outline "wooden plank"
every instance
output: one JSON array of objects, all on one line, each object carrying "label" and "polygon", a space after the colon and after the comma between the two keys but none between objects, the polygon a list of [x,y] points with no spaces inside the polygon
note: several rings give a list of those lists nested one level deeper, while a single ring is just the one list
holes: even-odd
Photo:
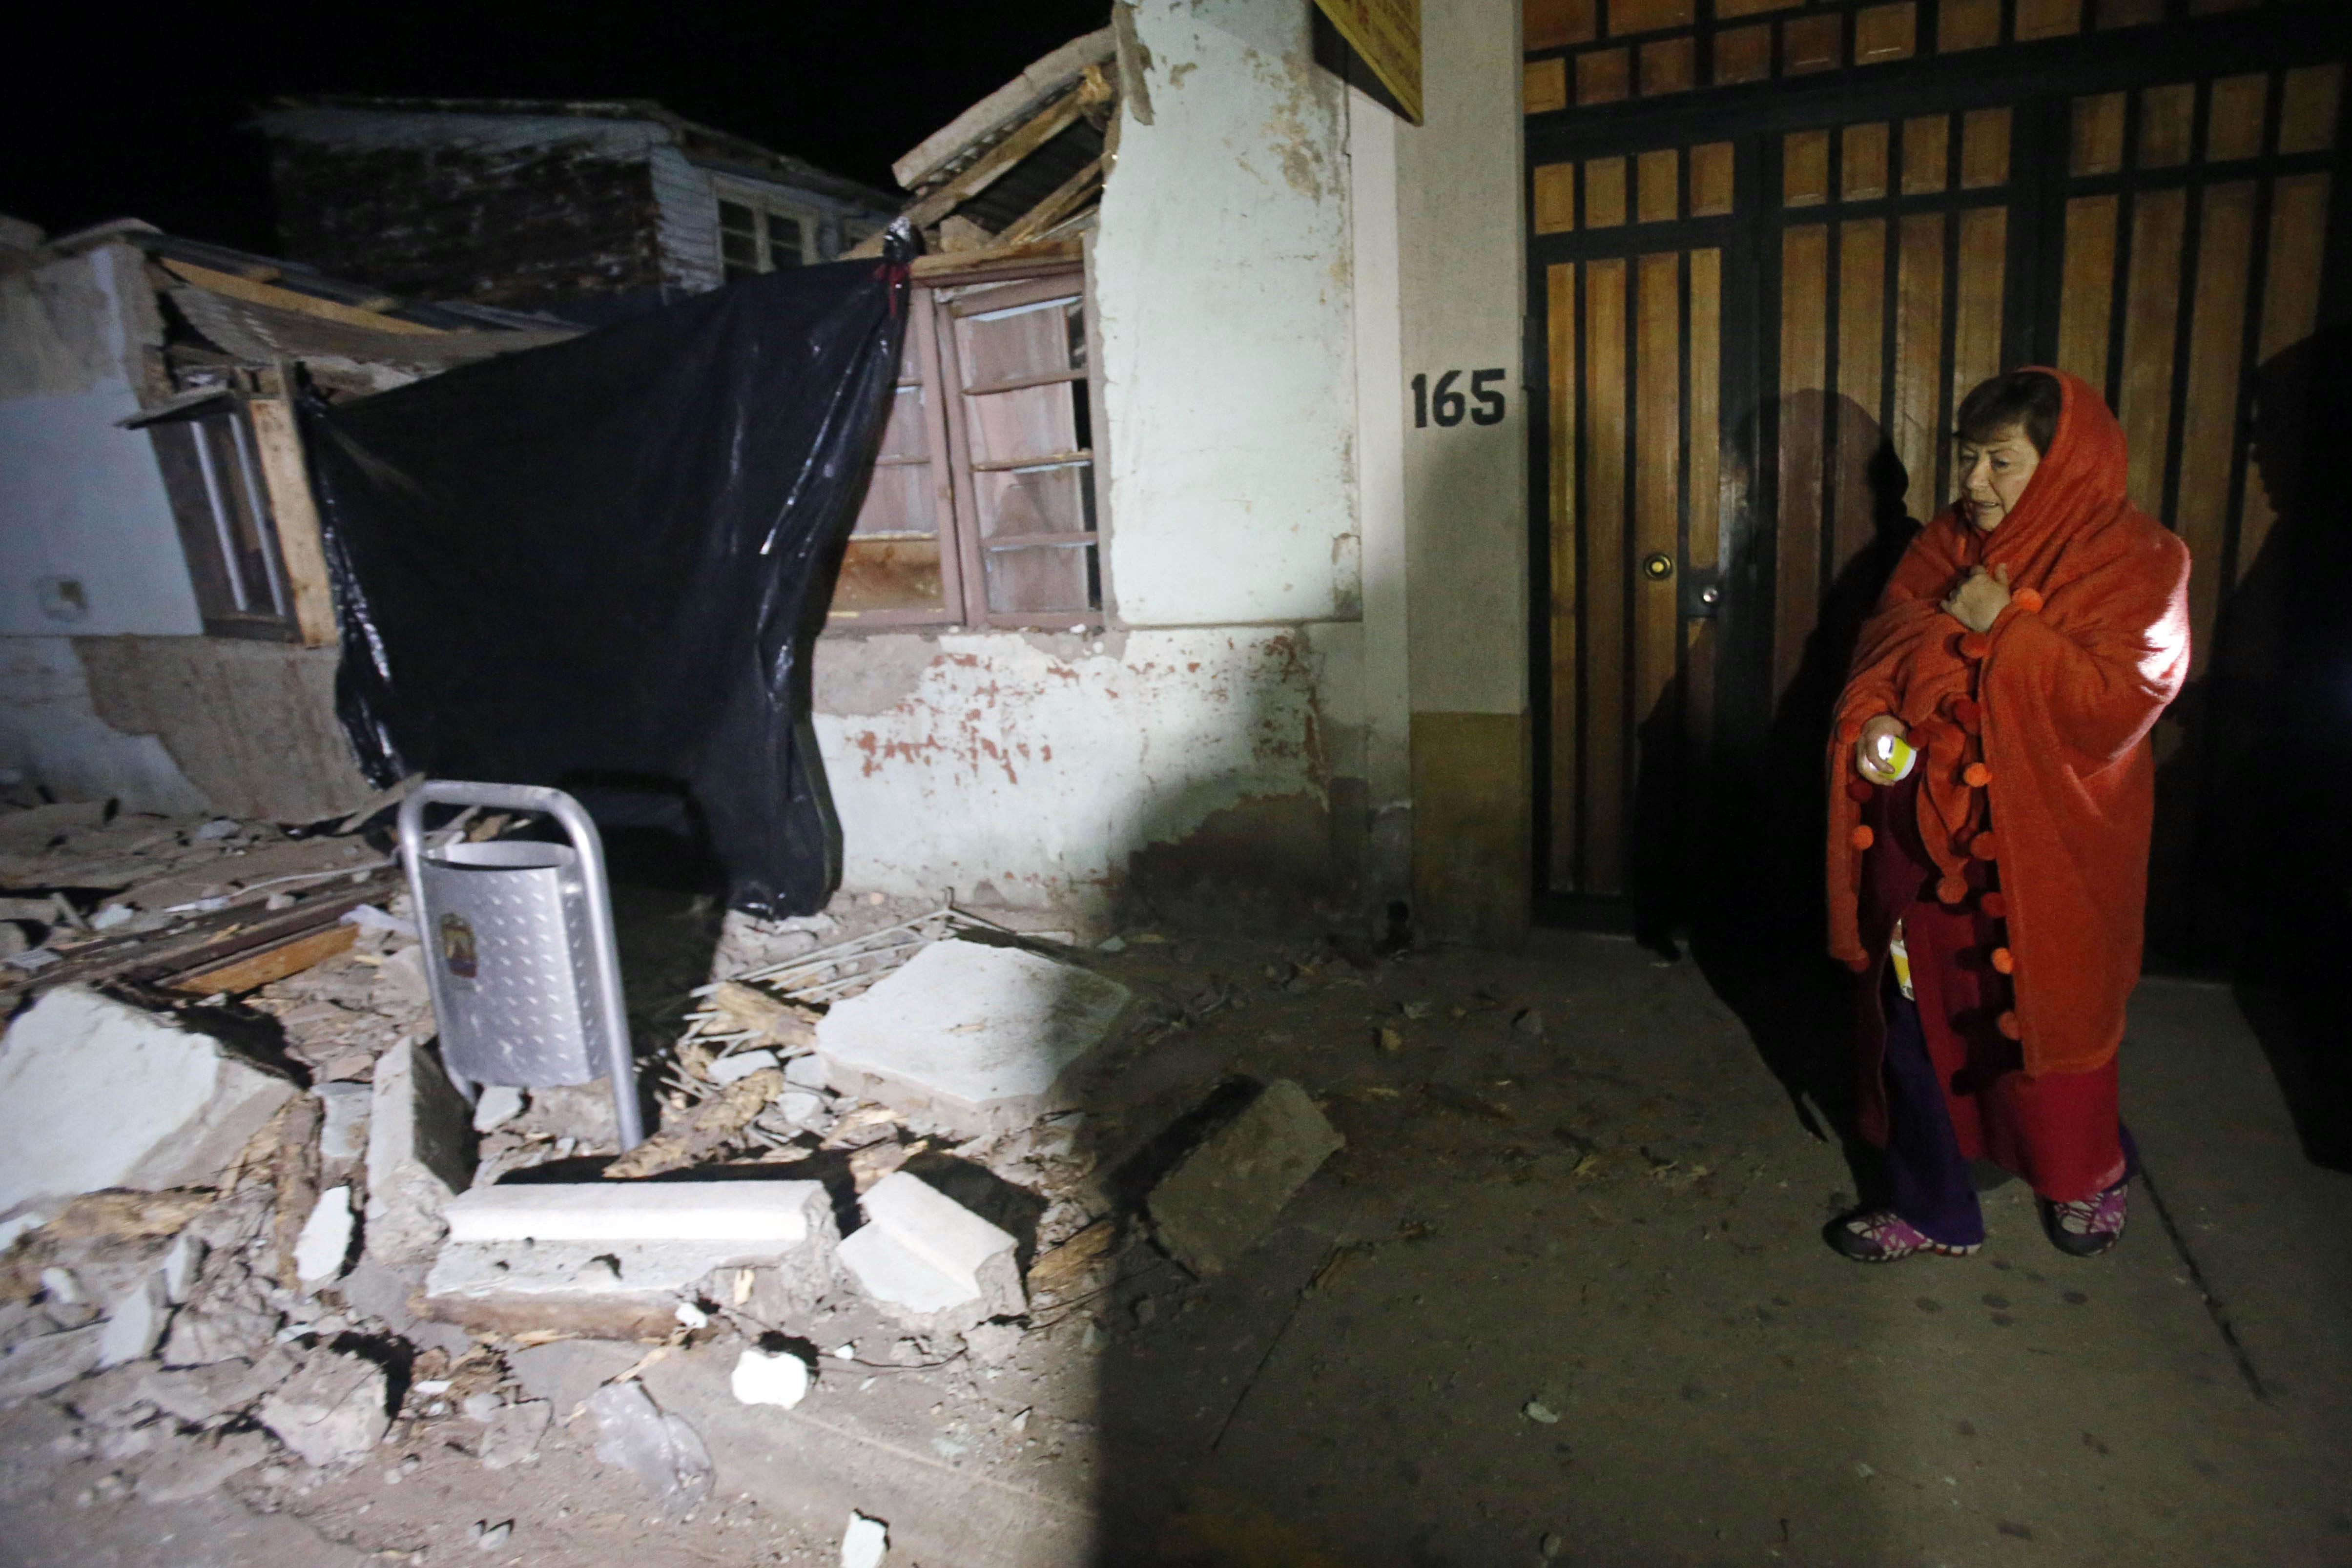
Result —
[{"label": "wooden plank", "polygon": [[1586,228],[1621,227],[1625,222],[1627,210],[1627,160],[1620,157],[1588,160],[1584,167],[1584,220]]},{"label": "wooden plank", "polygon": [[1100,189],[1103,174],[1103,163],[1099,158],[1088,162],[996,237],[999,247],[1019,245],[1054,226],[1076,211],[1088,196]]},{"label": "wooden plank", "polygon": [[2122,168],[2126,101],[2125,93],[2117,91],[2075,98],[2072,107],[2070,172],[2078,177],[2116,173]]},{"label": "wooden plank", "polygon": [[2179,83],[2149,88],[2142,90],[2140,106],[2141,119],[2137,163],[2142,167],[2169,167],[2187,163],[2189,154],[2195,107],[2196,84]]},{"label": "wooden plank", "polygon": [[1901,0],[1897,3],[1876,5],[1855,13],[1855,63],[1859,65],[1885,62],[1912,58],[1916,51],[1918,29],[1915,0]]},{"label": "wooden plank", "polygon": [[2334,144],[2343,66],[2333,62],[2287,70],[2283,89],[2279,152],[2287,154],[2326,151]]},{"label": "wooden plank", "polygon": [[2257,157],[2262,153],[2269,84],[2268,74],[2256,73],[2219,79],[2211,82],[2205,154],[2206,162],[2217,162]]},{"label": "wooden plank", "polygon": [[1960,183],[1962,189],[1984,189],[2000,186],[2009,181],[2011,113],[2006,107],[1972,110],[1964,117]]},{"label": "wooden plank", "polygon": [[2000,343],[2008,214],[2006,207],[1968,208],[1959,215],[1953,343],[1952,405],[1955,409],[1973,386],[2000,372]]},{"label": "wooden plank", "polygon": [[1938,11],[1938,52],[1947,53],[1997,45],[2000,40],[2001,0],[1942,0]]},{"label": "wooden plank", "polygon": [[1669,148],[1643,153],[1636,161],[1636,218],[1642,223],[1671,221],[1679,216],[1680,189],[1680,156],[1677,149]]},{"label": "wooden plank", "polygon": [[1792,207],[1822,205],[1829,199],[1830,132],[1825,128],[1790,132],[1783,140],[1783,205]]},{"label": "wooden plank", "polygon": [[[1682,258],[1677,252],[1646,254],[1638,260],[1633,457],[1633,555],[1635,559],[1633,634],[1633,719],[1638,733],[1653,733],[1654,717],[1671,687],[1678,663],[1682,490],[1682,467],[1685,447],[1682,425]],[[1658,580],[1639,570],[1638,563],[1662,552],[1678,574]],[[1667,723],[1668,731],[1679,731],[1679,722]]]},{"label": "wooden plank", "polygon": [[2105,393],[2119,200],[2112,195],[2074,198],[2066,205],[2056,364]]},{"label": "wooden plank", "polygon": [[1530,115],[1559,110],[1568,106],[1565,60],[1554,58],[1528,63],[1523,68],[1523,113]]},{"label": "wooden plank", "polygon": [[1645,43],[1640,47],[1639,65],[1640,91],[1645,97],[1692,89],[1696,84],[1696,39],[1689,36]]},{"label": "wooden plank", "polygon": [[1814,14],[1782,24],[1782,73],[1791,75],[1835,69],[1843,64],[1844,20],[1838,15]]},{"label": "wooden plank", "polygon": [[2192,572],[2189,589],[2193,676],[2206,665],[2223,584],[2230,579],[2226,559],[2231,470],[2239,437],[2241,359],[2246,329],[2256,186],[2246,181],[2209,186],[2203,191],[2184,408],[2175,530],[2190,549]]},{"label": "wooden plank", "polygon": [[1316,0],[1316,5],[1392,96],[1412,124],[1423,123],[1422,20],[1420,0]]},{"label": "wooden plank", "polygon": [[191,972],[168,982],[168,989],[205,996],[241,994],[303,972],[351,949],[358,933],[355,926],[340,923],[283,941],[222,963]]},{"label": "wooden plank", "polygon": [[2166,0],[2097,0],[2097,26],[2105,29],[2155,23],[2163,20]]},{"label": "wooden plank", "polygon": [[1905,121],[1902,144],[1902,190],[1905,195],[1930,194],[1946,190],[1948,179],[1949,121],[1944,114],[1911,118]]},{"label": "wooden plank", "polygon": [[2315,330],[2331,180],[2326,173],[2279,177],[2273,190],[2259,353],[2264,367],[2258,387],[2256,464],[2249,467],[2233,568],[2233,576],[2241,581],[2262,552],[2276,517],[2266,485],[2286,481],[2285,473],[2264,473],[2261,461],[2267,451],[2270,464],[2290,463],[2304,449],[2305,385],[2289,385],[2276,357],[2310,337]]},{"label": "wooden plank", "polygon": [[1534,232],[1538,235],[1567,233],[1574,229],[1574,163],[1559,163],[1537,166],[1532,173],[1532,209]]},{"label": "wooden plank", "polygon": [[1875,529],[1868,468],[1885,438],[1881,424],[1887,224],[1883,218],[1840,225],[1837,390],[1841,397],[1835,436],[1839,501],[1834,513],[1832,571],[1840,572],[1874,540]]},{"label": "wooden plank", "polygon": [[1772,55],[1772,28],[1767,24],[1717,30],[1712,40],[1713,84],[1718,86],[1762,80],[1770,76]]},{"label": "wooden plank", "polygon": [[[1706,766],[1714,731],[1717,678],[1717,620],[1695,616],[1685,623],[1685,647],[1684,660],[1684,731],[1685,742],[1685,774],[1694,788],[1685,797],[1686,806],[1698,805],[1704,798],[1692,773]],[[1684,830],[1689,835],[1700,820],[1693,815]]]},{"label": "wooden plank", "polygon": [[1691,25],[1695,19],[1695,0],[1608,0],[1608,32],[1612,37]]},{"label": "wooden plank", "polygon": [[1946,438],[1940,415],[1945,219],[1940,214],[1914,214],[1902,218],[1898,228],[1895,319],[1895,360],[1889,436],[1908,478],[1907,507],[1913,516],[1925,521],[1942,505],[1937,466]]},{"label": "wooden plank", "polygon": [[1073,88],[978,159],[919,199],[901,214],[918,228],[927,228],[950,215],[965,201],[982,193],[1076,121],[1081,110],[1080,90]]},{"label": "wooden plank", "polygon": [[162,266],[183,281],[223,296],[373,331],[400,334],[440,336],[441,330],[373,310],[310,296],[295,290],[169,257],[157,257]]},{"label": "wooden plank", "polygon": [[2170,412],[2174,348],[2181,295],[2181,253],[2186,218],[2186,193],[2179,189],[2138,194],[2132,203],[2123,364],[2116,411],[2126,435],[2130,500],[2151,515],[2163,516],[2163,479],[2171,431]]},{"label": "wooden plank", "polygon": [[1780,469],[1773,659],[1775,703],[1784,695],[1796,674],[1819,613],[1827,388],[1829,230],[1823,225],[1790,226],[1783,234],[1780,405]]},{"label": "wooden plank", "polygon": [[1690,149],[1690,203],[1692,216],[1723,216],[1734,212],[1733,147],[1727,141],[1697,145]]},{"label": "wooden plank", "polygon": [[2083,22],[2083,0],[2016,0],[2016,11],[2012,35],[2014,41],[2023,42],[2069,36],[2081,32]]},{"label": "wooden plank", "polygon": [[334,646],[339,637],[331,581],[324,557],[323,537],[293,405],[279,396],[249,398],[247,406],[299,640],[306,648]]},{"label": "wooden plank", "polygon": [[1056,266],[1075,268],[1083,260],[1083,242],[1076,237],[1029,241],[1014,246],[994,247],[980,250],[920,256],[911,262],[910,274],[918,281],[937,284],[983,280],[990,277],[1007,273],[1025,277]]},{"label": "wooden plank", "polygon": [[1523,0],[1523,47],[1530,53],[1590,41],[1596,37],[1598,0]]},{"label": "wooden plank", "polygon": [[1843,198],[1849,201],[1877,199],[1887,195],[1888,182],[1889,126],[1884,121],[1853,124],[1844,128],[1841,179]]},{"label": "wooden plank", "polygon": [[1713,571],[1719,562],[1720,519],[1724,507],[1720,463],[1722,436],[1720,413],[1722,251],[1713,247],[1690,252],[1689,357],[1689,484],[1687,555],[1689,568],[1696,573]]},{"label": "wooden plank", "polygon": [[1577,884],[1577,805],[1580,785],[1579,668],[1579,584],[1575,501],[1577,472],[1577,267],[1569,262],[1546,268],[1546,315],[1549,415],[1548,435],[1550,638],[1549,886],[1564,890]]},{"label": "wooden plank", "polygon": [[1621,101],[1631,95],[1631,51],[1623,47],[1588,51],[1576,58],[1576,102],[1580,106]]},{"label": "wooden plank", "polygon": [[1626,482],[1628,394],[1626,355],[1627,262],[1612,258],[1586,264],[1584,327],[1586,344],[1584,457],[1586,481],[1582,516],[1586,680],[1582,872],[1578,886],[1587,893],[1613,894],[1622,889],[1628,786]]}]

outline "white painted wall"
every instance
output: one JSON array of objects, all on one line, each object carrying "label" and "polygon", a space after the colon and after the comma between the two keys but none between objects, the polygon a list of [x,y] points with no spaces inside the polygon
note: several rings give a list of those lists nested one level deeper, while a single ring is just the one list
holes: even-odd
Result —
[{"label": "white painted wall", "polygon": [[127,810],[184,816],[209,810],[209,802],[189,780],[156,735],[121,733],[98,716],[87,675],[69,637],[0,637],[0,766],[39,784],[61,800],[120,800]]},{"label": "white painted wall", "polygon": [[1353,448],[1355,388],[1344,88],[1311,61],[1304,0],[1146,0],[1135,6],[1140,38],[1150,53],[1151,126],[1126,119],[1093,252],[1107,421],[1110,576],[1120,619],[1139,627],[1353,619],[1360,603]]},{"label": "white painted wall", "polygon": [[1329,732],[1360,725],[1358,631],[1349,625],[1305,627],[1139,631],[1097,637],[1003,633],[823,639],[815,656],[816,729],[844,837],[845,888],[932,898],[950,887],[967,899],[984,884],[1012,908],[1099,908],[1139,848],[1183,838],[1216,813],[1261,796],[1325,800]]},{"label": "white painted wall", "polygon": [[1519,713],[1528,706],[1528,540],[1522,322],[1525,267],[1522,218],[1519,8],[1515,0],[1422,0],[1425,124],[1398,132],[1396,164],[1402,377],[1465,371],[1497,366],[1506,370],[1507,417],[1496,426],[1412,428],[1405,407],[1403,462],[1411,608],[1411,689],[1414,711]]},{"label": "white painted wall", "polygon": [[[153,310],[136,253],[121,246],[106,246],[0,279],[0,635],[197,634],[203,627],[149,437],[115,424],[140,408],[131,378],[140,347],[134,312]],[[79,619],[45,615],[38,594],[43,580],[78,581],[89,609]]]}]

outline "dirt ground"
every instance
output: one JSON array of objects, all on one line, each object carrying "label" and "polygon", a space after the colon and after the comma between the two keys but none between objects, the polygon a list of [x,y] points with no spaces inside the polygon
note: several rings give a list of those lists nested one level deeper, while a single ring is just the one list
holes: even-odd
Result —
[{"label": "dirt ground", "polygon": [[1854,1175],[1698,965],[1606,938],[1549,932],[1510,957],[1453,950],[1343,956],[1324,942],[1136,927],[1097,965],[1166,1003],[1167,1022],[1116,1067],[1070,1134],[1107,1173],[1225,1074],[1296,1078],[1348,1139],[1239,1269],[1193,1280],[1137,1237],[1118,1256],[1115,1284],[1034,1313],[1026,1335],[993,1365],[908,1342],[845,1292],[802,1328],[821,1368],[815,1392],[793,1411],[739,1405],[727,1384],[740,1343],[722,1335],[646,1366],[646,1389],[697,1428],[718,1469],[712,1500],[685,1522],[664,1522],[636,1479],[599,1461],[579,1400],[646,1348],[582,1342],[541,1357],[526,1382],[559,1420],[530,1466],[486,1470],[471,1421],[412,1406],[373,1456],[340,1474],[269,1464],[195,1501],[151,1507],[109,1486],[121,1455],[73,1456],[72,1419],[38,1402],[1,1417],[0,1563],[306,1568],[386,1563],[832,1563],[852,1509],[889,1522],[892,1565],[1262,1564],[2352,1564],[2352,1178],[2308,1164],[2257,1038],[2226,989],[2158,981],[2142,987],[2125,1058],[2126,1110],[2148,1167],[2123,1247],[2101,1260],[2057,1254],[2015,1183],[1987,1191],[1992,1240],[1979,1256],[1865,1268],[1831,1255],[1819,1227],[1854,1199]]}]

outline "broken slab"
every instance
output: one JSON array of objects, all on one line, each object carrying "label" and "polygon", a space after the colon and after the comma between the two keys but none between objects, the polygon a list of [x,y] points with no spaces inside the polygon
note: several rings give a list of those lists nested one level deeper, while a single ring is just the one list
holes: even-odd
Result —
[{"label": "broken slab", "polygon": [[835,1004],[816,1027],[817,1047],[833,1089],[862,1096],[968,1137],[1011,1131],[1058,1108],[1066,1069],[1099,1044],[1131,998],[1127,988],[1107,977],[1017,948],[948,939],[932,944],[862,994]]},{"label": "broken slab", "polygon": [[374,1068],[366,1147],[365,1247],[370,1255],[392,1268],[430,1259],[446,1232],[442,1213],[453,1196],[469,1186],[473,1169],[472,1108],[450,1082],[435,1055],[412,1042],[404,1042],[379,1058]]},{"label": "broken slab", "polygon": [[837,1233],[830,1200],[819,1182],[750,1181],[527,1184],[476,1189],[450,1204],[449,1234],[425,1283],[425,1315],[477,1332],[515,1334],[541,1329],[609,1338],[661,1338],[675,1328],[677,1301],[704,1294],[714,1273],[748,1268],[767,1284],[761,1296],[802,1307],[812,1305],[833,1285]]},{"label": "broken slab", "polygon": [[169,1503],[187,1500],[211,1493],[235,1476],[263,1462],[270,1453],[268,1440],[259,1431],[248,1431],[213,1435],[173,1443],[142,1470],[137,1482],[137,1496],[148,1503]]},{"label": "broken slab", "polygon": [[0,1410],[24,1400],[52,1393],[96,1368],[102,1351],[103,1323],[21,1340],[0,1354]]},{"label": "broken slab", "polygon": [[1282,1208],[1329,1155],[1346,1142],[1295,1080],[1278,1079],[1265,1086],[1239,1111],[1207,1134],[1151,1189],[1146,1205],[1157,1241],[1195,1275],[1222,1273],[1272,1229]]},{"label": "broken slab", "polygon": [[296,1089],[291,1082],[229,1052],[212,1037],[79,986],[62,986],[47,994],[9,1026],[0,1043],[0,1214],[30,1201],[116,1188],[154,1191],[210,1184]]},{"label": "broken slab", "polygon": [[258,1420],[292,1450],[314,1466],[327,1466],[364,1455],[381,1440],[390,1425],[387,1379],[381,1366],[359,1356],[322,1351],[310,1355],[295,1373],[263,1399],[257,1413]]},{"label": "broken slab", "polygon": [[1026,1307],[1018,1268],[1016,1238],[907,1172],[899,1170],[875,1184],[860,1200],[867,1223],[840,1244],[839,1259],[864,1294],[897,1320],[928,1331],[961,1331],[992,1318],[1019,1315]]},{"label": "broken slab", "polygon": [[635,1472],[671,1520],[683,1519],[709,1496],[716,1474],[707,1450],[694,1428],[677,1415],[663,1413],[638,1382],[631,1381],[601,1387],[586,1403],[598,1426],[599,1439],[594,1452],[601,1460]]},{"label": "broken slab", "polygon": [[355,1230],[349,1186],[336,1185],[320,1194],[300,1231],[294,1248],[295,1274],[304,1290],[313,1290],[342,1275]]}]

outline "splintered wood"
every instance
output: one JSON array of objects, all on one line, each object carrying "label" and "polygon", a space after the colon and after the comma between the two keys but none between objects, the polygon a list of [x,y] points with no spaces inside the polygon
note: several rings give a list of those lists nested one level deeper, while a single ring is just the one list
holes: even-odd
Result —
[{"label": "splintered wood", "polygon": [[649,1176],[695,1164],[732,1142],[784,1088],[784,1076],[775,1068],[762,1068],[721,1089],[703,1102],[687,1126],[657,1134],[614,1161],[603,1173],[608,1180]]},{"label": "splintered wood", "polygon": [[709,994],[709,1003],[719,1015],[723,1032],[748,1034],[758,1044],[805,1049],[814,1046],[817,1011],[803,1005],[785,1002],[740,982],[721,982]]}]

